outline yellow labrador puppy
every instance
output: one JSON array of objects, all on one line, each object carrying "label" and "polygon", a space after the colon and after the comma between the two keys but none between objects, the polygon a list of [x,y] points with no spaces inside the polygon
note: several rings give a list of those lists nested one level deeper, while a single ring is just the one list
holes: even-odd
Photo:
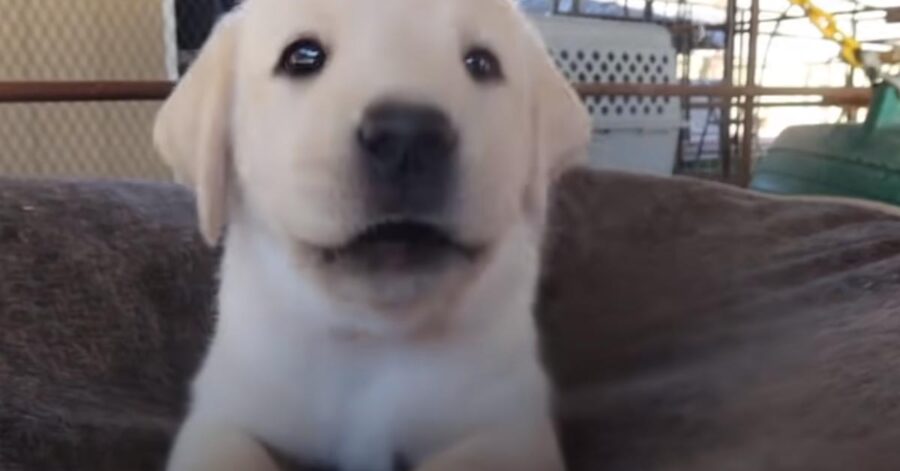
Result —
[{"label": "yellow labrador puppy", "polygon": [[553,66],[540,39],[510,0],[249,0],[219,23],[204,50],[159,114],[155,132],[157,147],[180,178],[196,189],[201,230],[211,244],[227,229],[219,298],[220,316],[208,355],[195,381],[190,412],[180,431],[169,462],[170,471],[276,470],[269,451],[350,471],[390,471],[400,458],[419,470],[557,470],[563,468],[551,421],[548,380],[540,365],[532,309],[549,186],[561,171],[584,156],[589,138],[589,120],[576,95]]}]

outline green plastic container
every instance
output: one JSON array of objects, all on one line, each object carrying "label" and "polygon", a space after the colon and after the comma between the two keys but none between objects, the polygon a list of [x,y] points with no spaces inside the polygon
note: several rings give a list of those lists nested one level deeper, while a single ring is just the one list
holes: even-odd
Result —
[{"label": "green plastic container", "polygon": [[758,191],[787,195],[817,195],[851,197],[873,200],[900,205],[900,97],[895,86],[886,83],[876,87],[867,121],[861,125],[826,125],[789,127],[777,138],[764,158],[756,165],[750,187]]}]

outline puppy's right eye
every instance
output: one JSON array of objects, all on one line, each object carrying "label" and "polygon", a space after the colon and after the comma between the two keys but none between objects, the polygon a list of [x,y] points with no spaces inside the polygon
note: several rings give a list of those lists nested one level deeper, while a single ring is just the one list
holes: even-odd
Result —
[{"label": "puppy's right eye", "polygon": [[327,53],[321,43],[314,39],[299,39],[287,47],[282,54],[276,69],[277,72],[293,77],[307,77],[316,74],[323,68],[327,61]]},{"label": "puppy's right eye", "polygon": [[469,51],[464,58],[464,63],[471,77],[478,82],[486,82],[499,81],[503,79],[503,73],[501,64],[494,53],[487,49],[479,47],[476,47]]}]

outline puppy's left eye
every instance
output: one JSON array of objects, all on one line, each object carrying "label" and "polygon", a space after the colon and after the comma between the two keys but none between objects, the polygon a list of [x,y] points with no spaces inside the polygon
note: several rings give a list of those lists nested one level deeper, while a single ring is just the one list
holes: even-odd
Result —
[{"label": "puppy's left eye", "polygon": [[278,64],[276,68],[278,72],[285,74],[292,77],[306,77],[318,73],[324,66],[327,60],[327,53],[321,43],[314,39],[301,39],[288,46],[283,52]]},{"label": "puppy's left eye", "polygon": [[503,79],[503,73],[501,65],[496,56],[490,51],[484,48],[476,47],[467,52],[464,58],[464,62],[467,70],[473,79],[479,82],[486,82],[499,81]]}]

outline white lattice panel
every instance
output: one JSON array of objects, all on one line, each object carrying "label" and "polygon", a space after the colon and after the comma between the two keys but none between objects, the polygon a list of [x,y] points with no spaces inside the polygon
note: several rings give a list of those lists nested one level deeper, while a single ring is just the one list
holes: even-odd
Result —
[{"label": "white lattice panel", "polygon": [[[661,84],[674,83],[676,79],[676,56],[669,33],[665,28],[655,25],[558,16],[554,17],[539,16],[534,18],[560,70],[572,83],[632,83]],[[590,161],[597,167],[657,174],[672,174],[681,115],[679,99],[669,98],[624,96],[620,97],[589,97],[585,99],[585,105],[593,118],[595,135]]]}]

